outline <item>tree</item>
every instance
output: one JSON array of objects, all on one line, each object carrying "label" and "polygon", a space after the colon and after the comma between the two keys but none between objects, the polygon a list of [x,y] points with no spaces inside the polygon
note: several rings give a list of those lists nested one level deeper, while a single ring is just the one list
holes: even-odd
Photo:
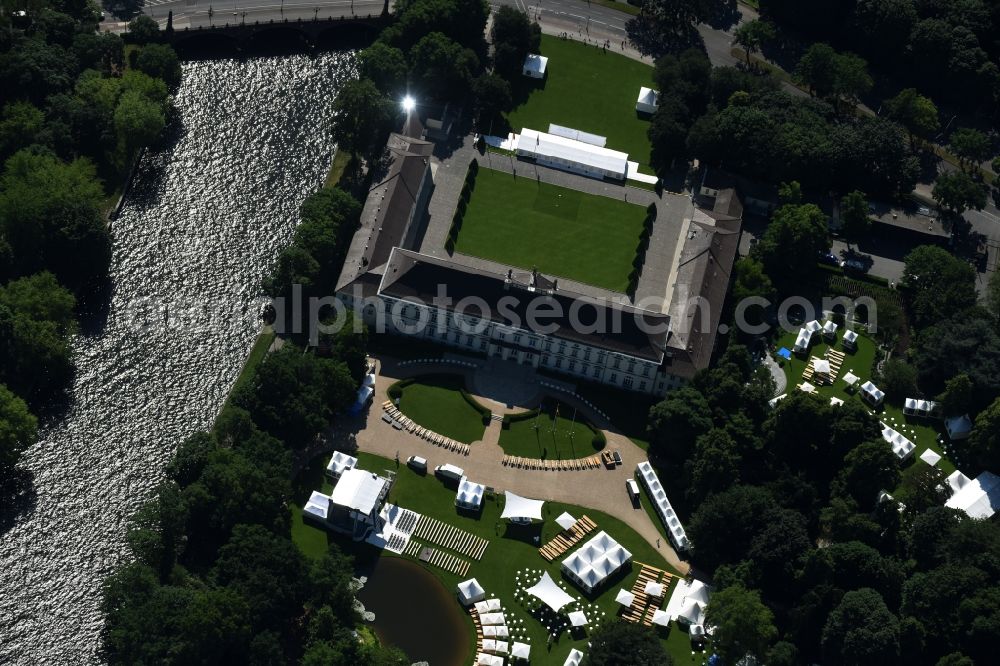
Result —
[{"label": "tree", "polygon": [[923,138],[927,138],[933,135],[940,127],[938,111],[932,100],[919,94],[915,88],[909,88],[901,91],[893,98],[885,102],[889,117],[901,123],[908,131],[912,137],[917,136]]},{"label": "tree", "polygon": [[626,30],[629,35],[643,35],[641,39],[633,39],[638,45],[644,55],[662,55],[671,45],[694,43],[695,25],[706,21],[724,12],[728,4],[725,0],[648,0],[643,6],[643,11],[637,16],[626,23]]},{"label": "tree", "polygon": [[16,101],[5,104],[0,115],[0,157],[4,157],[30,145],[35,142],[43,127],[45,117],[42,111],[27,101]]},{"label": "tree", "polygon": [[759,592],[747,589],[739,585],[734,585],[715,593],[710,599],[706,610],[705,623],[715,626],[712,644],[725,663],[736,663],[748,655],[759,661],[766,656],[770,647],[777,637],[778,633],[774,623],[773,613],[761,600]]},{"label": "tree", "polygon": [[58,334],[62,336],[68,336],[77,333],[75,314],[77,302],[73,294],[60,285],[52,273],[46,271],[14,280],[0,287],[0,304],[4,305],[13,312],[39,322],[51,322]]},{"label": "tree", "polygon": [[899,638],[900,630],[898,618],[890,612],[878,591],[868,588],[863,588],[846,593],[838,606],[830,614],[822,633],[822,645],[824,657],[829,663],[847,666],[861,666],[872,663],[894,663],[898,658],[900,649]]},{"label": "tree", "polygon": [[903,361],[894,358],[885,362],[881,371],[880,385],[889,399],[899,402],[906,398],[915,396],[917,392],[917,371],[915,367]]},{"label": "tree", "polygon": [[664,400],[652,407],[649,412],[647,430],[654,450],[674,461],[681,461],[686,459],[697,438],[708,431],[712,427],[709,406],[704,396],[693,388],[685,387],[668,393]]},{"label": "tree", "polygon": [[494,48],[494,66],[496,74],[511,81],[520,75],[521,65],[529,52],[539,52],[540,40],[540,32],[537,24],[532,24],[525,13],[511,6],[501,6],[494,15],[491,35]]},{"label": "tree", "polygon": [[159,25],[154,19],[144,14],[140,14],[128,23],[129,32],[138,44],[145,44],[159,40]]},{"label": "tree", "polygon": [[479,110],[481,123],[494,118],[499,114],[510,110],[512,103],[511,91],[509,83],[498,75],[492,74],[483,74],[473,81],[472,89],[476,106]]},{"label": "tree", "polygon": [[362,78],[370,79],[381,91],[390,96],[402,93],[405,89],[407,73],[407,65],[405,57],[402,51],[380,41],[376,42],[359,52],[358,56],[360,73]]},{"label": "tree", "polygon": [[431,32],[420,39],[411,50],[410,56],[412,77],[421,87],[433,96],[441,99],[461,97],[470,87],[474,72],[479,69],[479,61],[475,53],[440,32]]},{"label": "tree", "polygon": [[757,297],[769,300],[774,299],[774,287],[761,262],[753,257],[745,257],[738,260],[735,265],[735,272],[736,276],[733,291],[733,298],[738,303],[743,300],[752,297]]},{"label": "tree", "polygon": [[379,90],[371,80],[361,79],[346,83],[340,90],[334,102],[333,137],[339,148],[348,150],[355,155],[366,152],[376,141],[377,137],[383,132],[391,116],[389,100]]},{"label": "tree", "polygon": [[162,79],[169,87],[174,88],[181,82],[181,67],[177,54],[170,45],[152,43],[143,47],[136,58],[135,65],[139,70],[152,77]]},{"label": "tree", "polygon": [[826,215],[814,204],[783,205],[775,211],[773,217],[756,249],[767,273],[783,292],[808,279],[815,273],[817,257],[821,253],[829,250],[830,244],[827,228]]},{"label": "tree", "polygon": [[989,158],[992,152],[989,139],[986,135],[976,129],[968,128],[958,128],[952,134],[949,142],[952,149],[964,164],[967,163],[971,166],[975,166]]},{"label": "tree", "polygon": [[748,67],[751,65],[750,56],[760,50],[763,44],[774,39],[775,35],[774,27],[771,23],[757,19],[742,24],[735,30],[734,34],[733,43],[739,45],[745,50],[746,56],[746,63]]},{"label": "tree", "polygon": [[638,624],[617,621],[604,623],[590,636],[590,648],[587,655],[587,663],[592,666],[672,666],[672,659],[651,629]]},{"label": "tree", "polygon": [[815,43],[808,48],[796,66],[795,73],[796,79],[808,88],[811,93],[822,98],[828,97],[834,92],[837,78],[837,53],[830,45],[822,43]]},{"label": "tree", "polygon": [[840,210],[842,225],[841,230],[850,243],[851,239],[856,242],[867,234],[871,225],[867,199],[865,193],[855,190],[842,197],[840,204]]},{"label": "tree", "polygon": [[798,205],[802,203],[802,192],[801,185],[798,181],[792,180],[793,181],[779,183],[778,190],[778,197],[781,204],[785,204]]},{"label": "tree", "polygon": [[724,491],[738,481],[741,458],[735,442],[731,436],[723,429],[714,428],[697,439],[693,458],[687,461],[686,466],[690,480],[687,494],[694,506],[712,493]]},{"label": "tree", "polygon": [[37,420],[30,412],[25,402],[13,393],[4,385],[0,383],[0,488],[4,485],[8,475],[18,462],[22,453],[37,442]]},{"label": "tree", "polygon": [[1000,319],[1000,273],[994,271],[990,276],[987,286],[985,295],[987,308],[996,316]]},{"label": "tree", "polygon": [[713,568],[721,564],[738,562],[745,557],[754,539],[765,527],[774,515],[778,507],[771,495],[764,488],[737,484],[721,492],[711,495],[696,508],[689,522],[687,532],[691,541],[695,559],[702,567]]},{"label": "tree", "polygon": [[976,397],[986,397],[1000,390],[1000,342],[992,316],[984,316],[982,312],[975,310],[963,315],[959,314],[929,327],[920,334],[915,359],[920,374],[921,386],[935,390],[943,388],[946,381],[959,374],[967,374],[977,389]]},{"label": "tree", "polygon": [[853,449],[844,457],[844,465],[835,482],[836,493],[850,497],[863,509],[869,509],[875,506],[878,494],[881,490],[894,488],[899,485],[900,477],[899,464],[892,451],[883,441],[867,441]]},{"label": "tree", "polygon": [[975,181],[966,172],[947,172],[939,175],[936,180],[931,195],[940,206],[951,211],[957,215],[961,215],[968,209],[982,210],[986,206],[987,200],[987,190],[983,185]]},{"label": "tree", "polygon": [[961,373],[947,380],[944,391],[935,399],[941,406],[942,413],[946,416],[954,416],[967,413],[971,408],[973,403],[974,389],[972,382],[967,374]]},{"label": "tree", "polygon": [[903,285],[909,290],[908,297],[912,317],[917,327],[922,328],[936,324],[973,306],[976,302],[975,271],[968,263],[954,256],[944,249],[936,246],[919,246],[904,257]]},{"label": "tree", "polygon": [[122,157],[122,164],[129,164],[136,156],[140,148],[153,142],[160,134],[165,126],[166,122],[162,107],[138,92],[130,91],[122,94],[114,113],[114,122],[119,140],[119,147]]},{"label": "tree", "polygon": [[976,417],[975,426],[967,444],[967,452],[972,457],[976,464],[984,469],[996,469],[1000,460],[1000,397]]},{"label": "tree", "polygon": [[867,70],[867,61],[859,56],[852,53],[844,53],[837,56],[835,63],[835,78],[833,88],[833,93],[855,105],[859,98],[869,92],[874,84]]}]

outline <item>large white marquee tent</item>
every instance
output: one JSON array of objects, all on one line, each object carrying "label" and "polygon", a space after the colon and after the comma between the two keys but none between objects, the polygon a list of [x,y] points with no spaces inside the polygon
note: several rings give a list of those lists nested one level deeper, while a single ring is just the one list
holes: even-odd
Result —
[{"label": "large white marquee tent", "polygon": [[537,598],[544,603],[549,606],[552,610],[557,612],[564,606],[576,600],[573,597],[560,588],[547,572],[543,572],[542,576],[534,586],[525,590],[529,594]]},{"label": "large white marquee tent", "polygon": [[632,554],[604,531],[600,531],[578,550],[564,560],[561,565],[563,572],[587,592],[594,590],[631,560]]},{"label": "large white marquee tent", "polygon": [[505,503],[503,511],[501,515],[501,519],[525,519],[542,520],[542,508],[545,503],[541,500],[536,500],[523,497],[509,491],[505,491]]},{"label": "large white marquee tent", "polygon": [[972,518],[982,519],[991,517],[1000,507],[1000,476],[984,470],[976,479],[967,482],[946,502],[945,506],[961,510]]}]

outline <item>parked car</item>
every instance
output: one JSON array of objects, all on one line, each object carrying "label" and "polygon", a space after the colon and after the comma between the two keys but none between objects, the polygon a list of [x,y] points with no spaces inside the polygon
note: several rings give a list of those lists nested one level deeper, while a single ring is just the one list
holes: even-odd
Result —
[{"label": "parked car", "polygon": [[839,265],[845,270],[850,270],[860,272],[867,272],[867,266],[859,260],[853,259],[849,259],[844,261]]},{"label": "parked car", "polygon": [[407,466],[422,473],[426,473],[427,469],[427,461],[425,458],[418,456],[410,456],[406,462]]},{"label": "parked car", "polygon": [[819,256],[819,261],[821,263],[833,266],[838,266],[840,263],[840,261],[836,255],[831,252],[821,252]]},{"label": "parked car", "polygon": [[434,469],[435,475],[440,478],[452,480],[458,483],[465,474],[463,469],[451,464],[446,464],[437,466]]},{"label": "parked car", "polygon": [[630,478],[625,481],[626,488],[630,498],[634,502],[638,502],[640,495],[640,493],[638,485],[634,479]]}]

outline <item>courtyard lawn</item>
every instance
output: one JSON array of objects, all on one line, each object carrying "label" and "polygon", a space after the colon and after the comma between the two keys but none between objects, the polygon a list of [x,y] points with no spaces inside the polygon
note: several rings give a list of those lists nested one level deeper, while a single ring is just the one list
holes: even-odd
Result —
[{"label": "courtyard lawn", "polygon": [[464,380],[458,376],[424,376],[403,387],[399,407],[404,414],[420,425],[446,437],[465,443],[471,443],[482,439],[485,430],[480,413],[463,396],[461,392],[464,388]]},{"label": "courtyard lawn", "polygon": [[643,171],[650,173],[650,145],[647,135],[649,119],[637,117],[635,106],[641,86],[654,88],[652,67],[614,52],[614,47],[605,52],[600,48],[543,34],[540,53],[548,58],[547,75],[543,82],[520,76],[514,84],[515,108],[505,116],[513,132],[518,133],[525,127],[545,132],[552,123],[607,137],[607,148],[628,153],[630,159],[645,167]]},{"label": "courtyard lawn", "polygon": [[598,452],[591,443],[596,432],[585,422],[581,421],[582,415],[578,415],[574,421],[572,408],[561,405],[559,414],[554,420],[552,414],[543,411],[534,418],[510,421],[509,426],[501,431],[499,442],[505,453],[516,456],[554,460],[575,459],[591,456]]},{"label": "courtyard lawn", "polygon": [[536,268],[543,273],[569,279],[618,292],[625,292],[639,242],[645,213],[644,207],[601,196],[592,195],[488,169],[481,168],[476,178],[474,190],[459,231],[455,250],[461,253],[527,269]]},{"label": "courtyard lawn", "polygon": [[[638,574],[638,566],[614,577],[592,598],[585,597],[581,590],[561,575],[558,558],[554,563],[547,563],[537,551],[536,536],[543,544],[561,531],[553,519],[565,510],[577,517],[587,515],[632,553],[633,560],[671,571],[669,566],[652,547],[621,521],[597,511],[547,501],[544,510],[544,524],[521,527],[500,522],[501,501],[487,495],[481,514],[471,515],[458,513],[454,505],[455,491],[431,475],[420,475],[402,464],[397,468],[394,461],[364,453],[358,453],[359,467],[380,472],[386,468],[396,470],[396,478],[389,501],[460,528],[489,540],[489,545],[480,561],[472,560],[467,577],[476,577],[490,596],[497,596],[508,609],[507,620],[522,620],[531,639],[531,662],[537,666],[561,666],[572,647],[586,652],[587,634],[576,637],[564,632],[557,637],[549,650],[546,645],[547,630],[514,595],[517,583],[515,577],[517,570],[546,570],[557,581],[564,581],[567,592],[583,600],[591,620],[599,612],[604,621],[614,620],[619,607],[613,600],[620,586],[630,589]],[[359,559],[395,556],[372,548],[361,549],[340,536],[330,536],[309,524],[292,531],[293,540],[303,549],[312,549],[320,539],[329,538]],[[688,636],[674,625],[670,630],[660,629],[660,637],[678,664],[692,664]],[[434,566],[425,565],[451,593],[461,578]],[[474,644],[472,619],[467,622],[467,629]],[[405,599],[406,590],[400,590],[401,599]],[[321,458],[314,467],[326,462]],[[466,663],[475,656],[470,654]]]},{"label": "courtyard lawn", "polygon": [[[916,445],[913,455],[903,464],[903,479],[916,474],[927,464],[918,459],[929,447],[942,456],[936,467],[946,475],[951,474],[962,461],[954,459],[954,455],[939,440],[944,430],[942,421],[904,415],[901,405],[886,400],[878,410],[872,410],[878,419],[901,433]],[[838,331],[837,340],[833,349],[846,352],[846,357],[836,381],[830,386],[816,385],[817,393],[825,399],[836,397],[846,401],[851,400],[863,401],[858,391],[848,392],[843,377],[849,370],[860,378],[858,386],[873,377],[873,370],[877,353],[876,343],[863,332],[858,338],[857,351],[853,353],[845,351],[841,345],[842,331]],[[795,391],[808,364],[810,356],[823,357],[830,346],[825,341],[811,346],[808,358],[794,355],[790,361],[785,361],[783,368],[788,383],[787,392]],[[786,332],[777,340],[776,347],[793,348],[797,332]],[[903,483],[889,492],[894,495],[903,487]]]}]

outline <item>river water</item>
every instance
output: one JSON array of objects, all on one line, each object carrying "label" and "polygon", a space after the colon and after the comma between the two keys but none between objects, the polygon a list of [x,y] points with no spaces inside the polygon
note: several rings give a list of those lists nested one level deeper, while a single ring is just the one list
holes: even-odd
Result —
[{"label": "river water", "polygon": [[311,58],[304,55],[184,63],[183,82],[176,99],[181,126],[169,148],[145,155],[120,217],[114,223],[113,291],[106,320],[96,333],[75,340],[78,372],[68,413],[26,454],[23,465],[34,474],[36,505],[0,537],[0,664],[82,664],[98,662],[101,581],[122,561],[127,520],[162,478],[162,469],[183,437],[209,426],[238,374],[259,326],[260,284],[282,246],[290,242],[302,200],[322,184],[334,150],[329,130],[335,91],[354,72],[353,55],[333,52]]}]

